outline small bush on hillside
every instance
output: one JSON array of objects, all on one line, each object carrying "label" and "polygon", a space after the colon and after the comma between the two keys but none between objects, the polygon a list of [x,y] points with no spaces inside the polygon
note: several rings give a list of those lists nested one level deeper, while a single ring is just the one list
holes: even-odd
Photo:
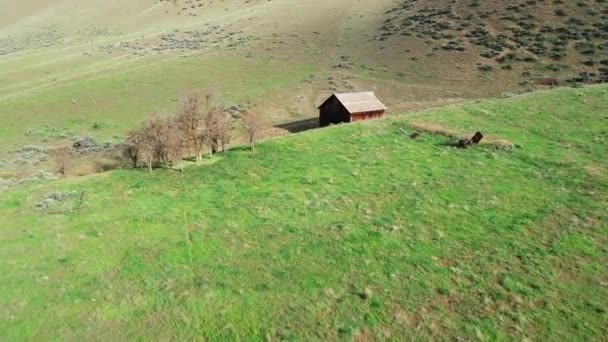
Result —
[{"label": "small bush on hillside", "polygon": [[38,211],[42,211],[57,207],[58,206],[73,198],[78,195],[78,191],[55,191],[57,192],[48,193],[43,196],[41,200],[34,205],[34,209]]},{"label": "small bush on hillside", "polygon": [[63,178],[72,164],[72,153],[69,147],[62,146],[64,147],[59,147],[51,151],[50,154],[52,158],[55,167],[55,171]]},{"label": "small bush on hillside", "polygon": [[494,69],[493,66],[489,65],[482,65],[478,67],[479,70],[483,72],[490,72]]},{"label": "small bush on hillside", "polygon": [[261,132],[266,129],[269,125],[265,117],[258,111],[246,111],[242,116],[241,124],[247,136],[249,146],[252,151],[256,150],[255,149],[255,144]]}]

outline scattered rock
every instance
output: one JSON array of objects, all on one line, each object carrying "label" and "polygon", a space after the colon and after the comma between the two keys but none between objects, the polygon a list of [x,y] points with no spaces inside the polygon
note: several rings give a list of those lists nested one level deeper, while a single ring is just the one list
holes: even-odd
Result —
[{"label": "scattered rock", "polygon": [[367,300],[370,299],[373,293],[369,287],[367,287],[362,291],[360,291],[356,293],[357,296],[363,300]]},{"label": "scattered rock", "polygon": [[225,108],[224,107],[224,112],[229,115],[235,119],[239,119],[243,113],[247,111],[247,106],[241,105],[232,105],[232,106]]},{"label": "scattered rock", "polygon": [[34,205],[34,209],[38,211],[46,210],[56,206],[61,203],[62,203],[79,193],[76,191],[58,191],[54,192],[45,194],[41,200]]}]

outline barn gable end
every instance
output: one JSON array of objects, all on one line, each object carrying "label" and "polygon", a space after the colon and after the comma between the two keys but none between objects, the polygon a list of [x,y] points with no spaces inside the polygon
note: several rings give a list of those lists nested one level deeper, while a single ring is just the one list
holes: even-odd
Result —
[{"label": "barn gable end", "polygon": [[375,96],[374,92],[359,92],[357,93],[338,93],[334,94],[321,104],[318,108],[320,112],[319,121],[320,126],[323,127],[333,124],[344,123],[365,120],[384,116],[386,108],[382,102]]}]

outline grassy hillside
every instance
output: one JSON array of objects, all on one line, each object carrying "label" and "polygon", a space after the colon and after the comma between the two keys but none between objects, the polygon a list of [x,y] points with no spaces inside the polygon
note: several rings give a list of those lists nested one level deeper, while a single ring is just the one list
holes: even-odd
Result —
[{"label": "grassy hillside", "polygon": [[[583,76],[581,80],[597,81],[605,76],[607,2],[598,0],[562,1],[501,1],[387,0],[365,1],[343,0],[236,0],[214,1],[90,0],[85,4],[76,0],[43,1],[39,0],[0,1],[0,129],[0,162],[11,151],[27,145],[57,145],[83,134],[92,134],[103,140],[126,131],[152,111],[162,111],[173,107],[175,99],[195,90],[209,86],[222,89],[227,93],[226,104],[266,103],[274,122],[282,123],[315,116],[315,104],[333,91],[375,90],[394,112],[421,109],[468,99],[493,97],[506,92],[516,93],[539,87],[529,83],[538,76],[554,77],[562,81]],[[90,129],[96,121],[107,129],[99,131]]]},{"label": "grassy hillside", "polygon": [[[189,168],[183,173],[168,170],[151,173],[125,170],[81,178],[27,185],[0,195],[0,336],[1,340],[38,339],[97,339],[110,340],[139,338],[186,339],[203,336],[215,341],[230,338],[258,340],[269,339],[467,339],[600,340],[608,333],[608,211],[608,116],[608,86],[597,86],[584,89],[561,89],[502,100],[478,102],[388,119],[330,128],[263,143],[255,154],[236,149],[205,166]],[[451,138],[423,131],[471,133],[479,129],[488,135],[487,143],[466,151],[449,146]],[[79,196],[64,194],[68,198],[42,210],[35,209],[49,193],[85,190],[83,208],[74,212],[59,212],[72,206]],[[414,126],[423,134],[416,139],[409,138]],[[497,149],[510,143],[514,149]]]}]

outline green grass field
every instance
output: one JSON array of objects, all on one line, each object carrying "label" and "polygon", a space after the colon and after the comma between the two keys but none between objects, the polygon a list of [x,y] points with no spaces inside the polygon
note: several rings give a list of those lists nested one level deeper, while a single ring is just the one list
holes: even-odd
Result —
[{"label": "green grass field", "polygon": [[[0,120],[4,123],[0,128],[0,155],[27,144],[58,144],[68,142],[75,136],[83,134],[92,134],[101,139],[111,139],[114,134],[123,134],[140,123],[147,116],[174,110],[182,99],[195,90],[209,88],[218,90],[226,103],[244,103],[248,101],[259,104],[259,98],[266,96],[271,92],[287,88],[292,89],[316,71],[316,67],[303,64],[292,64],[264,59],[242,59],[214,56],[204,56],[155,61],[151,61],[135,69],[119,70],[93,78],[80,80],[40,90],[32,90],[25,94],[0,100]],[[221,77],[233,79],[229,86],[220,87]],[[99,129],[92,129],[97,122]]]},{"label": "green grass field", "polygon": [[[134,339],[211,340],[405,340],[603,340],[608,333],[608,86],[596,86],[583,89],[560,89],[501,100],[483,101],[364,123],[329,128],[262,143],[255,154],[236,148],[209,165],[188,167],[185,172],[119,170],[99,175],[26,185],[0,195],[0,340],[130,340]],[[409,139],[414,127],[441,127],[468,134],[481,129],[491,141],[506,140],[517,146],[510,150],[495,149],[491,143],[464,150],[448,146],[450,137],[425,132],[416,140]],[[32,208],[49,191],[86,190],[84,206],[77,212],[55,214]]]},{"label": "green grass field", "polygon": [[[170,110],[175,106],[174,100],[206,87],[222,89],[226,106],[241,105],[248,100],[263,104],[273,122],[278,124],[310,118],[316,114],[316,107],[332,92],[374,90],[394,113],[417,110],[472,99],[497,97],[504,93],[519,93],[539,88],[531,82],[537,77],[555,77],[564,85],[566,81],[584,71],[597,81],[605,64],[608,6],[604,1],[580,0],[575,3],[514,0],[510,2],[487,0],[480,3],[461,0],[384,0],[366,1],[344,0],[221,0],[174,0],[170,1],[130,0],[127,5],[119,1],[88,0],[86,7],[80,0],[26,0],[18,2],[0,0],[0,165],[0,174],[9,178],[38,171],[3,166],[16,158],[8,153],[29,145],[48,147],[70,142],[82,135],[94,135],[98,140],[115,142],[114,135],[123,135],[151,112]],[[475,39],[466,37],[480,26],[488,31]],[[419,18],[406,25],[404,19],[418,13]],[[567,14],[559,17],[557,9]]]}]

